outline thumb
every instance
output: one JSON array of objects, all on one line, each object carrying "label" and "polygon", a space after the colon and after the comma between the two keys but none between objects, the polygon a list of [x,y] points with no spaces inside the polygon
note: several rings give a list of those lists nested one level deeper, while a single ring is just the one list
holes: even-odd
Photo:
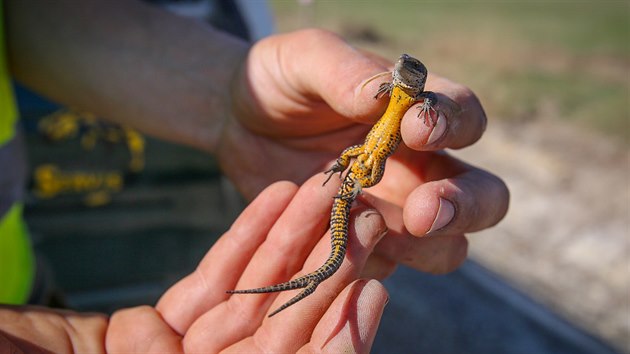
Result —
[{"label": "thumb", "polygon": [[374,123],[378,118],[378,114],[385,110],[386,101],[373,99],[380,84],[390,79],[386,72],[390,71],[391,63],[381,57],[357,50],[334,33],[319,29],[309,29],[288,34],[294,37],[279,48],[279,58],[285,65],[286,79],[292,87],[306,97],[318,96],[325,102],[337,113],[355,122],[368,123]]}]

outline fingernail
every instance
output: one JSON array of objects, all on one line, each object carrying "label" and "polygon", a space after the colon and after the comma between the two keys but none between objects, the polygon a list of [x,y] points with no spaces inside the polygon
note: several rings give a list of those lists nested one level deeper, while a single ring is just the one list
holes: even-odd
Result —
[{"label": "fingernail", "polygon": [[436,123],[427,141],[426,145],[429,145],[435,142],[441,138],[444,134],[446,130],[447,126],[447,122],[444,114],[440,111],[439,111]]},{"label": "fingernail", "polygon": [[358,239],[362,247],[364,247],[369,250],[376,245],[388,231],[387,227],[384,220],[377,210],[373,209],[365,209],[359,213],[354,221],[355,221],[354,225]]},{"label": "fingernail", "polygon": [[446,226],[453,218],[455,214],[455,207],[453,203],[446,199],[439,197],[439,206],[437,214],[431,227],[427,233],[430,233],[436,230],[438,230]]}]

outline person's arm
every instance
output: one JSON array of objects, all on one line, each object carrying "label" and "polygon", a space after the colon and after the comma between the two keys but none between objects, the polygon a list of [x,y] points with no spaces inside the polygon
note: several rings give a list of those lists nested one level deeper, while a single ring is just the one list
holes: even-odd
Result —
[{"label": "person's arm", "polygon": [[30,353],[105,353],[103,345],[108,324],[108,317],[102,314],[88,313],[79,313],[67,310],[62,310],[33,306],[18,306],[0,305],[0,352],[13,354]]},{"label": "person's arm", "polygon": [[[320,351],[334,353],[342,352],[369,353],[383,310],[388,298],[385,288],[376,280],[357,280],[372,250],[384,234],[386,227],[382,217],[373,209],[360,204],[355,208],[348,252],[349,262],[345,262],[337,274],[319,287],[317,292],[291,310],[268,319],[267,314],[290,297],[290,293],[255,295],[229,295],[225,291],[240,286],[261,285],[299,274],[303,263],[308,270],[329,253],[330,245],[327,237],[320,237],[326,228],[328,210],[339,183],[332,183],[322,191],[323,176],[315,176],[300,188],[289,182],[279,182],[269,187],[256,198],[204,257],[195,271],[168,289],[155,307],[143,306],[118,311],[109,319],[104,316],[32,307],[0,306],[0,352],[18,353],[23,352],[85,353],[114,352],[118,353],[167,352],[258,352],[287,353]],[[290,250],[292,257],[285,257]]]},{"label": "person's arm", "polygon": [[230,90],[236,70],[243,64],[249,45],[234,37],[213,29],[209,25],[178,16],[139,1],[120,0],[92,1],[59,0],[53,1],[23,0],[5,0],[8,48],[11,73],[24,85],[58,102],[96,113],[110,120],[131,126],[151,135],[196,147],[210,152],[214,151],[223,121],[230,113]]}]

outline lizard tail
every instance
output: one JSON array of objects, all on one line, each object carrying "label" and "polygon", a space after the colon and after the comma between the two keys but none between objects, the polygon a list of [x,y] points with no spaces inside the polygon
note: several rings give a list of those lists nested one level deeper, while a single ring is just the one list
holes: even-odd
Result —
[{"label": "lizard tail", "polygon": [[331,224],[331,252],[328,258],[324,264],[316,270],[310,273],[286,282],[270,286],[250,289],[238,290],[228,290],[227,293],[232,294],[240,294],[267,293],[298,289],[304,289],[304,290],[274,311],[267,317],[271,317],[281,311],[303,299],[314,292],[318,285],[337,271],[341,265],[345,256],[347,240],[347,228],[351,203],[345,199],[339,198],[335,198],[333,205],[330,226]]},{"label": "lizard tail", "polygon": [[288,290],[298,289],[305,288],[308,284],[310,280],[307,275],[282,283],[264,287],[248,289],[240,290],[229,290],[225,293],[234,294],[242,294],[265,293],[278,292]]},{"label": "lizard tail", "polygon": [[311,280],[305,288],[297,295],[288,301],[268,315],[268,317],[271,317],[306,297],[315,291],[315,290],[319,284],[317,281]]}]

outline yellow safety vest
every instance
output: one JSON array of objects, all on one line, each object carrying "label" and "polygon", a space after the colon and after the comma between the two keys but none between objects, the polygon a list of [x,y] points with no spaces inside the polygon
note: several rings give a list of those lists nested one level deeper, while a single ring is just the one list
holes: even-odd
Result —
[{"label": "yellow safety vest", "polygon": [[[16,200],[9,208],[0,215],[0,303],[9,304],[23,304],[28,300],[34,278],[34,258],[27,230],[22,218],[22,204]],[[18,114],[7,65],[5,45],[3,7],[2,0],[0,0],[0,149],[7,148],[15,137]],[[0,174],[6,174],[14,166],[0,166]]]}]

